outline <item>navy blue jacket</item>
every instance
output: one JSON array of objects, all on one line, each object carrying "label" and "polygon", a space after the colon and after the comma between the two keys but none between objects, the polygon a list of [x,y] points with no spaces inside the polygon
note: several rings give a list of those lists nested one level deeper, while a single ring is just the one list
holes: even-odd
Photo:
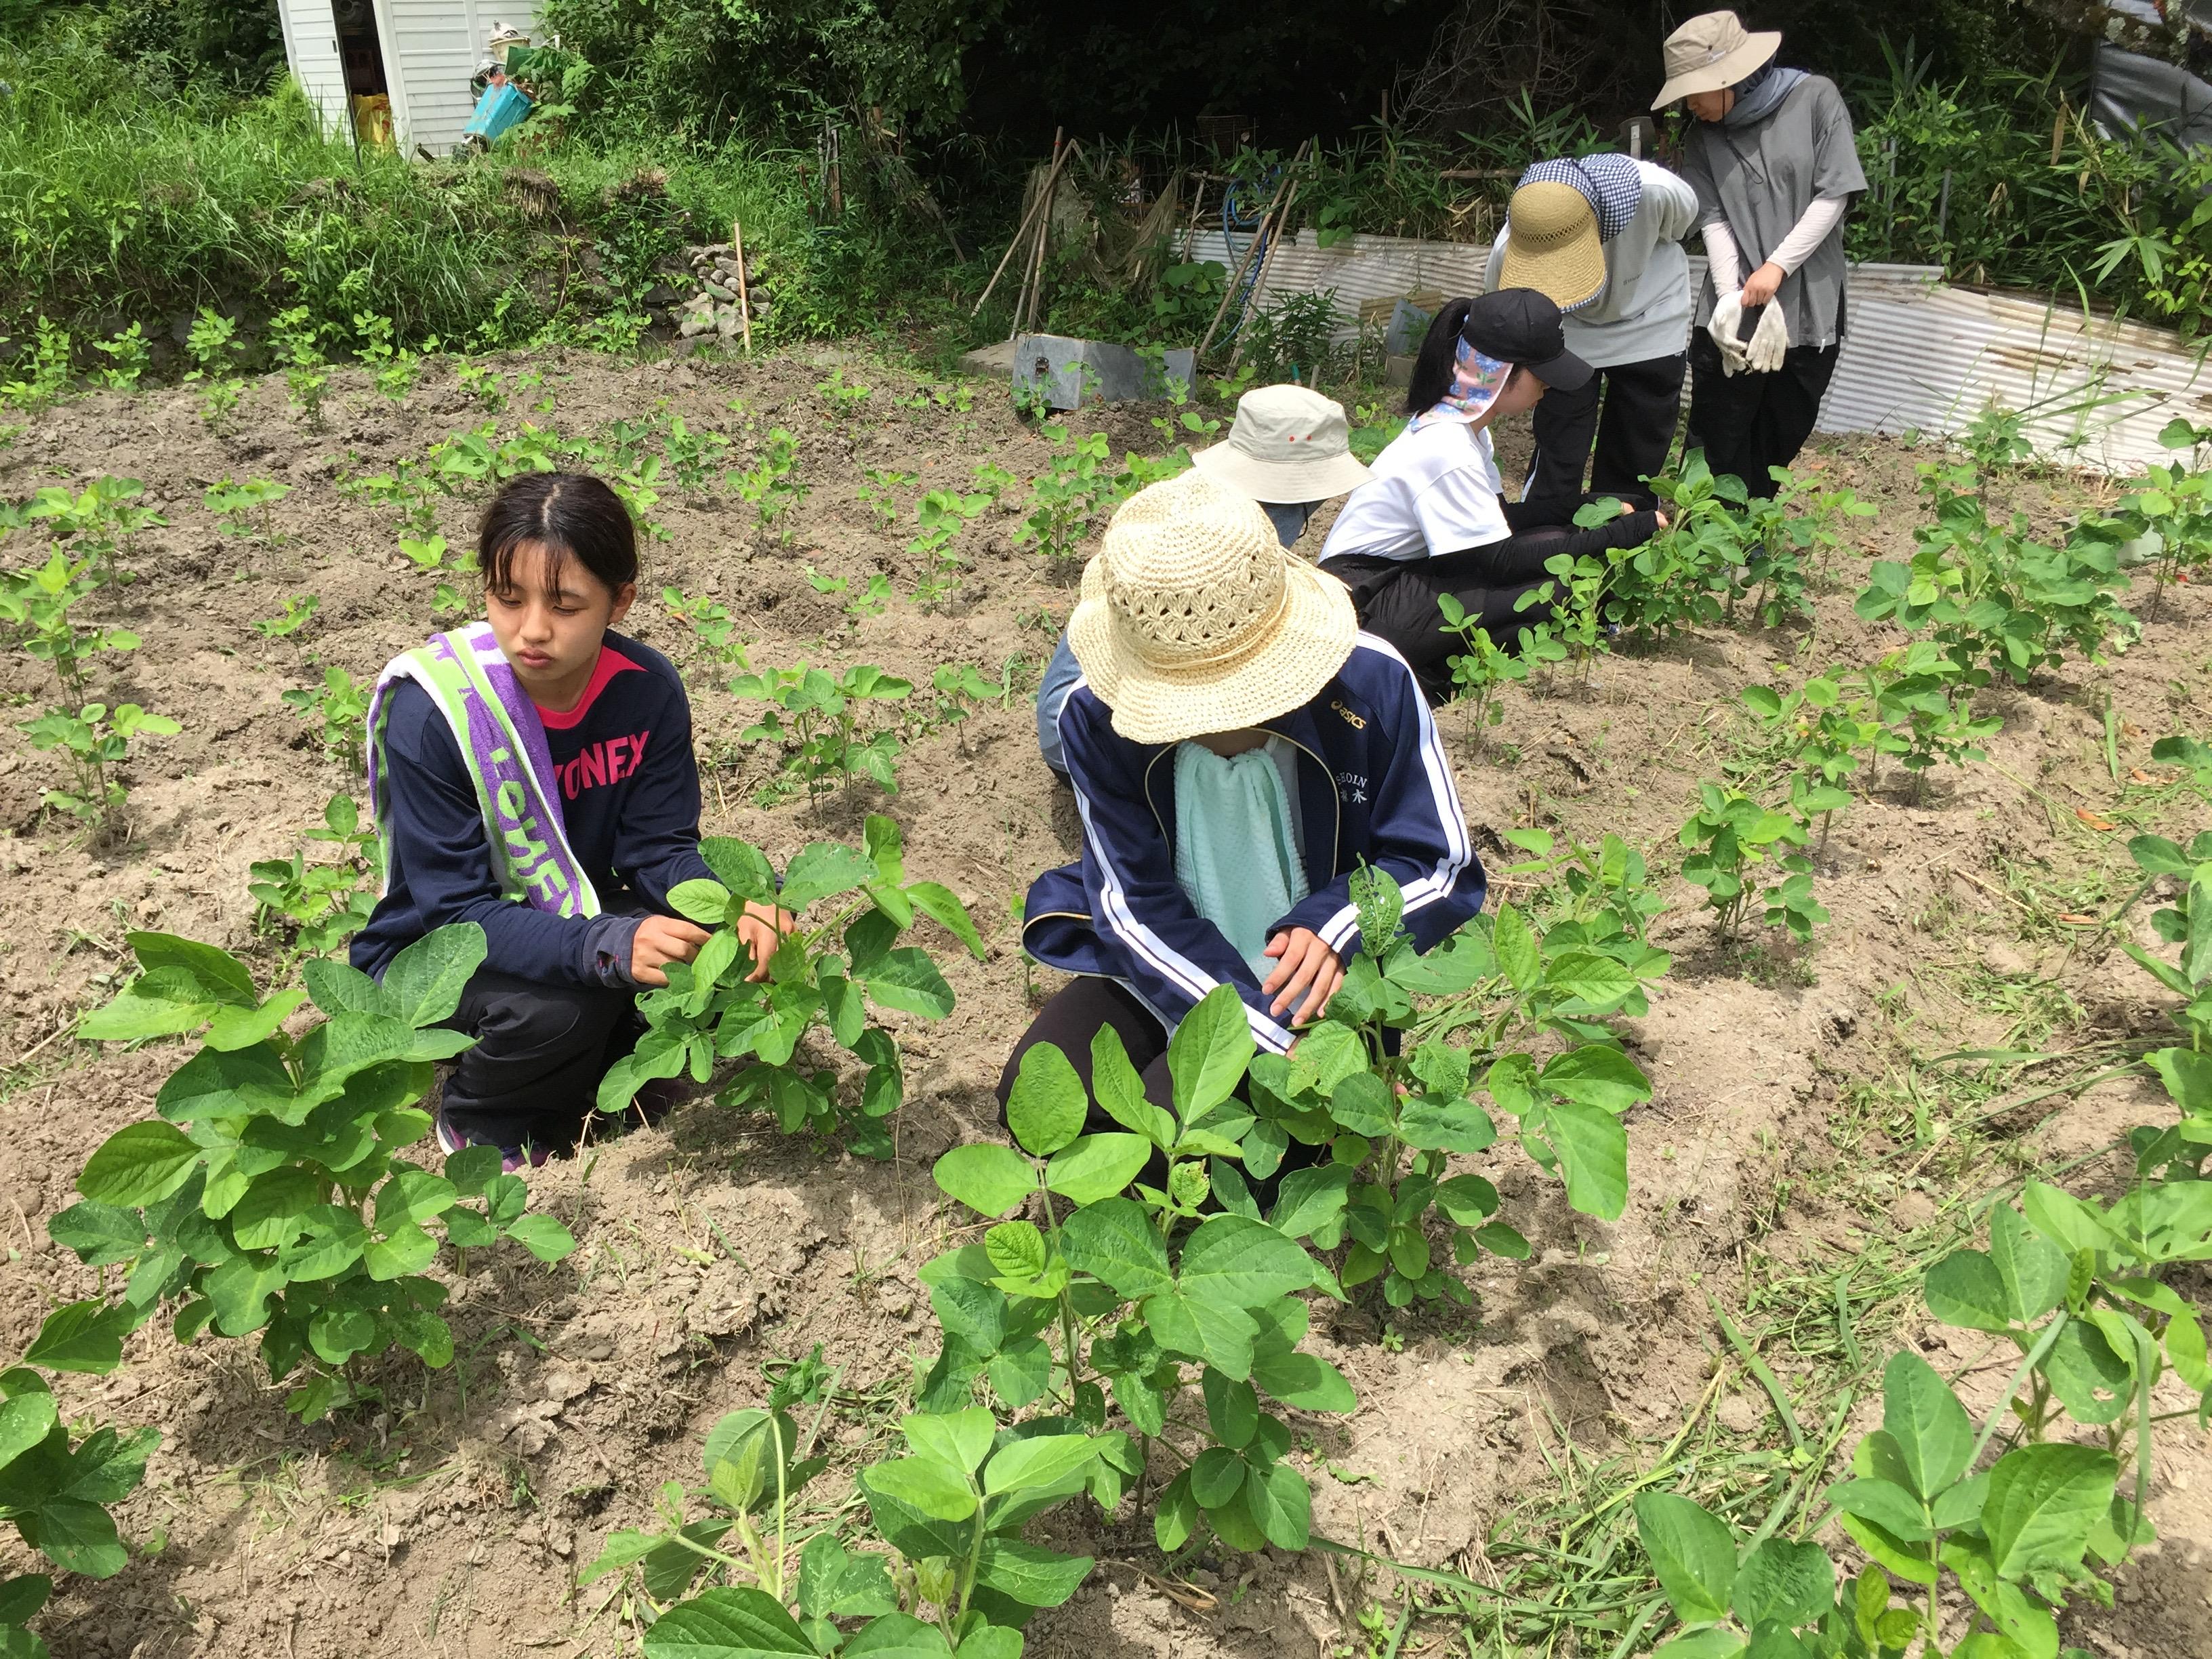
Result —
[{"label": "navy blue jacket", "polygon": [[[1307,704],[1262,726],[1300,750],[1298,807],[1310,895],[1270,929],[1309,928],[1348,961],[1362,946],[1348,882],[1363,859],[1389,872],[1405,891],[1404,926],[1421,951],[1438,944],[1480,909],[1486,890],[1442,741],[1409,665],[1385,641],[1363,632],[1340,672]],[[1043,873],[1030,890],[1024,916],[1024,945],[1036,959],[1056,969],[1120,980],[1171,1030],[1199,1000],[1219,984],[1234,984],[1243,999],[1255,1040],[1265,1051],[1285,1052],[1295,1034],[1273,1017],[1249,966],[1215,926],[1199,915],[1175,878],[1174,744],[1137,744],[1113,732],[1109,708],[1085,683],[1075,688],[1060,717],[1060,734],[1085,830],[1080,861]]]},{"label": "navy blue jacket", "polygon": [[[353,966],[378,976],[398,951],[440,925],[474,920],[485,928],[488,969],[542,982],[628,986],[631,943],[641,917],[635,913],[564,918],[503,896],[496,879],[477,796],[449,725],[422,687],[407,680],[393,687],[386,719],[384,790],[391,805],[385,895],[349,950]],[[542,712],[568,842],[605,907],[626,900],[666,915],[668,890],[685,879],[712,878],[698,850],[701,795],[686,691],[672,663],[651,647],[610,631],[592,678],[577,708],[562,714]]]}]

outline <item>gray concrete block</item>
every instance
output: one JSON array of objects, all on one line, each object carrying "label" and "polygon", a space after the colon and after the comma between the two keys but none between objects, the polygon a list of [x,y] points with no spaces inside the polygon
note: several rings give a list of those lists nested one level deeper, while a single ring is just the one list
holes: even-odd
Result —
[{"label": "gray concrete block", "polygon": [[1155,365],[1129,347],[1103,342],[1041,334],[1022,337],[1015,342],[1012,372],[1015,387],[1041,394],[1049,408],[1069,410],[1089,402],[1116,402],[1158,398],[1167,396],[1169,378],[1189,384],[1194,374],[1195,352],[1188,348],[1168,349]]}]

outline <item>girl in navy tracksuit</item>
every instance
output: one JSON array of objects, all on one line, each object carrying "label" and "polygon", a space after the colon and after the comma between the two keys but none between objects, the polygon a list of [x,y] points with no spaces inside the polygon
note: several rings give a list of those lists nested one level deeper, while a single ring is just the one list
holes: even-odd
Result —
[{"label": "girl in navy tracksuit", "polygon": [[1260,1050],[1283,1054],[1323,1008],[1362,945],[1348,882],[1364,861],[1389,872],[1405,893],[1404,926],[1419,949],[1433,947],[1479,910],[1486,888],[1443,748],[1413,672],[1389,643],[1359,631],[1343,585],[1279,548],[1260,510],[1194,473],[1144,490],[1119,510],[1085,580],[1069,636],[1085,672],[1058,722],[1083,828],[1082,858],[1036,880],[1024,908],[1024,945],[1036,960],[1080,976],[1047,1003],[1008,1060],[999,1090],[1002,1104],[1029,1048],[1054,1042],[1089,1083],[1091,1036],[1104,1024],[1117,1030],[1156,1105],[1170,1103],[1164,1051],[1171,1030],[1209,991],[1234,986]]},{"label": "girl in navy tracksuit", "polygon": [[[687,697],[678,672],[661,653],[612,629],[634,601],[639,565],[631,519],[615,492],[597,478],[550,472],[510,482],[485,511],[479,538],[486,619],[395,659],[381,677],[371,715],[372,793],[385,848],[386,890],[349,953],[354,966],[380,977],[398,951],[441,925],[472,921],[483,926],[489,951],[451,1023],[477,1039],[447,1079],[436,1115],[440,1146],[496,1145],[514,1167],[574,1141],[607,1066],[629,1048],[636,988],[665,983],[665,964],[693,959],[707,932],[668,913],[667,893],[684,879],[712,878],[698,848],[701,796]],[[739,932],[764,965],[785,918],[762,908]]]}]

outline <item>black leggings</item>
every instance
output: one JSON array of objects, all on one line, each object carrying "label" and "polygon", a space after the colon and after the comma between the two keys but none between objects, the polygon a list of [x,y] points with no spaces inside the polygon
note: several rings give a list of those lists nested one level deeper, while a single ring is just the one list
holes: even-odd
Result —
[{"label": "black leggings", "polygon": [[630,1050],[641,1027],[635,1018],[636,991],[533,981],[482,968],[470,981],[449,1026],[477,1038],[477,1045],[460,1054],[444,1086],[441,1109],[449,1127],[465,1139],[497,1145],[511,1154],[526,1144],[540,1149],[564,1152],[574,1146],[596,1102],[598,1088],[609,1066]]},{"label": "black leggings", "polygon": [[1587,530],[1572,526],[1573,514],[1594,496],[1552,498],[1504,505],[1505,517],[1514,534],[1481,547],[1406,561],[1355,556],[1334,558],[1324,567],[1347,582],[1363,628],[1387,640],[1407,660],[1431,704],[1446,701],[1452,689],[1449,659],[1465,650],[1458,635],[1444,629],[1437,598],[1448,593],[1505,649],[1514,649],[1519,629],[1548,618],[1552,606],[1541,602],[1521,608],[1522,599],[1552,580],[1544,567],[1552,557],[1643,545],[1657,530],[1656,514],[1634,511]]}]

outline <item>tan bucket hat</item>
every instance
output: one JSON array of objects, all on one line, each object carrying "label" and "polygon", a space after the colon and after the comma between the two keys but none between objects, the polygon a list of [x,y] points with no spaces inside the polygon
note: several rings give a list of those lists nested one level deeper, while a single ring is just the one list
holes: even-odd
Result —
[{"label": "tan bucket hat", "polygon": [[1719,11],[1692,17],[1667,38],[1662,49],[1667,79],[1651,106],[1661,109],[1691,94],[1718,90],[1741,82],[1776,55],[1783,38],[1779,32],[1747,33],[1734,11]]},{"label": "tan bucket hat", "polygon": [[1530,289],[1545,295],[1563,312],[1589,302],[1605,288],[1607,273],[1599,221],[1585,195],[1568,184],[1548,180],[1524,184],[1514,191],[1509,204],[1507,243],[1499,273],[1499,289]]},{"label": "tan bucket hat", "polygon": [[1334,677],[1352,653],[1358,626],[1350,594],[1340,581],[1286,552],[1255,500],[1200,471],[1188,471],[1143,489],[1120,506],[1084,574],[1080,599],[1069,623],[1069,643],[1091,688],[1109,707],[1114,730],[1133,743],[1170,744],[1197,735],[1245,728],[1305,704]]},{"label": "tan bucket hat", "polygon": [[1227,437],[1193,456],[1194,466],[1261,503],[1301,503],[1320,501],[1350,491],[1369,480],[1368,468],[1350,453],[1347,419],[1342,405],[1304,386],[1281,385],[1251,389],[1242,395]]}]

